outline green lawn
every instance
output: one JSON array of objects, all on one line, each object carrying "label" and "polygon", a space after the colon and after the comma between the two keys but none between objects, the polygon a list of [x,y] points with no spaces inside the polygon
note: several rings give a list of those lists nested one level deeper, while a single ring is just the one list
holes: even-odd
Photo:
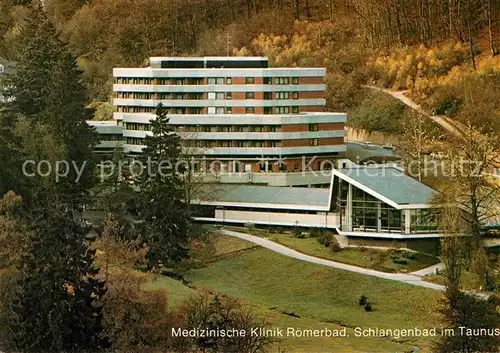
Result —
[{"label": "green lawn", "polygon": [[[264,237],[308,255],[345,263],[357,266],[374,269],[386,272],[413,272],[436,264],[440,261],[435,257],[420,253],[414,253],[415,259],[408,259],[403,256],[404,251],[367,248],[345,248],[335,252],[319,243],[315,238],[296,238],[290,233],[270,233],[260,229],[231,228],[236,231],[245,232],[255,235]],[[407,264],[394,263],[392,257],[396,256],[407,261]]]},{"label": "green lawn", "polygon": [[[259,248],[241,253],[236,257],[226,258],[213,263],[204,268],[192,270],[186,273],[186,278],[198,288],[203,288],[232,295],[246,300],[257,307],[277,313],[285,312],[322,323],[334,323],[352,328],[357,326],[364,327],[394,328],[431,327],[437,325],[436,307],[441,294],[437,291],[325,267],[296,260],[264,249]],[[374,308],[374,312],[367,313],[357,303],[358,299],[363,293],[368,297]],[[363,350],[356,350],[360,352],[394,352],[402,350],[379,350],[375,346],[369,345]],[[425,339],[409,339],[407,343],[418,344],[428,346],[429,341]],[[351,338],[349,344],[354,345],[364,340],[358,338]],[[321,349],[316,352],[326,352],[332,349]],[[295,342],[288,342],[291,347],[295,347]]]},{"label": "green lawn", "polygon": [[170,310],[187,298],[196,293],[196,291],[185,285],[180,281],[164,276],[156,276],[148,275],[152,278],[141,287],[145,290],[167,290],[168,309]]},{"label": "green lawn", "polygon": [[[387,280],[357,274],[308,263],[289,258],[262,248],[255,248],[253,244],[234,238],[222,236],[217,239],[217,260],[202,268],[186,271],[185,278],[197,289],[208,289],[215,292],[225,293],[243,299],[255,308],[258,313],[269,320],[273,326],[284,328],[293,327],[308,329],[315,329],[348,327],[349,338],[286,338],[272,347],[271,352],[304,353],[351,352],[408,352],[414,344],[422,348],[421,352],[428,352],[431,340],[423,338],[404,338],[397,341],[388,338],[370,337],[360,338],[354,336],[354,327],[391,328],[433,327],[439,325],[436,313],[436,306],[441,294],[435,291]],[[160,277],[145,284],[145,288],[167,290],[169,299],[169,307],[173,307],[196,291],[171,278]],[[358,304],[358,297],[364,293],[375,308],[373,312],[366,312]]]},{"label": "green lawn", "polygon": [[227,255],[234,255],[239,252],[256,247],[256,245],[252,243],[244,241],[234,237],[222,235],[218,235],[214,242],[215,250],[215,257],[221,257]]}]

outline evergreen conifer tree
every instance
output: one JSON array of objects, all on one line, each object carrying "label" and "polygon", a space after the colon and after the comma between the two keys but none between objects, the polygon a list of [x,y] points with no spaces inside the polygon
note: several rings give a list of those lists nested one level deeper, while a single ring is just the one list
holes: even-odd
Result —
[{"label": "evergreen conifer tree", "polygon": [[176,172],[176,166],[180,159],[182,154],[180,138],[174,131],[169,122],[166,108],[160,104],[156,111],[156,119],[151,121],[152,136],[147,136],[145,140],[145,147],[141,160],[145,168],[140,178],[140,210],[139,215],[142,222],[141,231],[142,236],[149,246],[148,257],[148,264],[150,268],[161,265],[168,267],[173,267],[188,256],[189,222],[189,215],[188,208],[184,201],[184,190],[181,179]]},{"label": "evergreen conifer tree", "polygon": [[71,212],[62,204],[55,208],[43,206],[37,207],[36,211],[31,210],[30,231],[27,235],[28,239],[21,253],[16,283],[7,300],[3,315],[9,329],[9,343],[17,349],[28,352],[48,352],[77,351],[85,349],[98,350],[101,346],[101,299],[106,291],[105,282],[97,277],[98,268],[93,265],[94,251],[90,248],[91,240],[88,236],[88,227],[78,221],[74,221]]},{"label": "evergreen conifer tree", "polygon": [[[7,123],[12,126],[21,117],[35,123],[47,125],[52,133],[67,152],[66,160],[79,166],[86,164],[84,172],[79,180],[74,169],[70,168],[69,175],[56,185],[61,198],[76,204],[81,201],[81,197],[93,183],[93,166],[92,149],[97,141],[97,135],[88,125],[85,121],[92,118],[93,110],[86,108],[87,98],[84,84],[76,64],[76,57],[72,54],[67,45],[59,39],[59,34],[53,25],[48,19],[43,8],[33,4],[29,10],[29,14],[22,32],[22,48],[19,55],[15,60],[14,71],[6,77],[5,84],[6,90],[5,95],[8,99],[1,109]],[[29,195],[23,194],[23,198],[29,200]]]}]

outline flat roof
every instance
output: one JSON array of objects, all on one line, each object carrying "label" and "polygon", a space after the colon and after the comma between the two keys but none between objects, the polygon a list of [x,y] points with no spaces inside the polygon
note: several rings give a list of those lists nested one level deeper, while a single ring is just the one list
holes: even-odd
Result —
[{"label": "flat roof", "polygon": [[404,205],[415,204],[429,204],[437,191],[430,187],[407,175],[401,170],[395,167],[381,166],[356,166],[356,167],[333,170],[333,174],[372,195],[390,204]]},{"label": "flat roof", "polygon": [[382,201],[398,209],[419,208],[428,208],[433,196],[437,193],[437,191],[403,173],[400,169],[388,166],[357,166],[352,168],[332,169],[332,183],[329,188],[280,187],[246,184],[203,184],[199,190],[199,199],[193,203],[251,208],[288,209],[326,211],[330,210],[334,178],[337,177],[355,186]]},{"label": "flat roof", "polygon": [[315,188],[293,187],[277,187],[246,184],[215,184],[205,184],[200,187],[199,194],[202,201],[206,203],[224,203],[251,204],[257,207],[269,207],[270,205],[279,206],[290,206],[294,205],[307,206],[307,208],[322,210],[328,208],[330,199],[330,188]]},{"label": "flat roof", "polygon": [[87,123],[90,127],[94,127],[99,134],[122,134],[123,130],[123,127],[118,125],[116,120],[104,121],[102,121],[88,120]]}]

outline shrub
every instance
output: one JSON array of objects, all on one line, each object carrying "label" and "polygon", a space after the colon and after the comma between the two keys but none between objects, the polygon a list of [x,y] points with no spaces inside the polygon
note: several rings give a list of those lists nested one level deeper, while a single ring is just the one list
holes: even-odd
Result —
[{"label": "shrub", "polygon": [[454,86],[448,85],[437,86],[429,100],[429,103],[434,112],[439,115],[444,115],[453,116],[457,115],[463,102],[463,93],[461,93],[459,88]]},{"label": "shrub", "polygon": [[374,263],[375,265],[380,266],[386,261],[388,256],[389,256],[389,252],[385,251],[376,251],[374,254],[376,255],[373,257]]},{"label": "shrub", "polygon": [[[218,329],[222,331],[232,329],[249,331],[254,327],[262,327],[265,329],[271,328],[268,322],[258,317],[251,307],[234,298],[223,295],[219,296],[213,296],[205,292],[188,299],[179,310],[179,314],[183,317],[187,329]],[[183,339],[189,343],[189,346],[199,348],[192,351],[229,352],[246,352],[251,353],[264,352],[273,341],[273,339],[264,335],[257,337],[250,335],[243,337],[198,337]]]},{"label": "shrub", "polygon": [[359,105],[353,110],[348,123],[354,128],[363,130],[369,133],[377,132],[386,133],[399,133],[403,129],[401,120],[404,115],[405,105],[401,102],[390,96],[384,93],[376,92],[377,93],[372,93]]},{"label": "shrub", "polygon": [[398,259],[393,259],[393,263],[396,264],[404,265],[408,264],[408,260],[407,260],[403,258],[396,258]]},{"label": "shrub", "polygon": [[332,251],[332,252],[336,252],[341,250],[341,247],[336,238],[332,235],[331,234],[331,238],[330,242],[328,246]]},{"label": "shrub", "polygon": [[329,233],[323,232],[317,239],[317,241],[321,244],[326,247],[329,247],[333,240],[333,235]]},{"label": "shrub", "polygon": [[142,291],[141,286],[146,279],[144,275],[134,273],[130,271],[117,268],[108,279],[108,286],[109,290],[106,296],[103,311],[104,316],[103,323],[105,337],[109,340],[113,349],[129,352],[152,352],[159,349],[167,350],[169,341],[166,314],[167,299],[165,292],[155,291]]},{"label": "shrub", "polygon": [[404,251],[402,254],[403,257],[410,260],[415,260],[416,258],[416,253],[409,251]]},{"label": "shrub", "polygon": [[363,294],[362,294],[359,299],[359,305],[362,306],[366,304],[367,303],[367,299],[369,299]]},{"label": "shrub", "polygon": [[486,276],[484,289],[487,291],[498,291],[499,287],[497,284],[497,278],[492,272],[490,270]]},{"label": "shrub", "polygon": [[365,311],[368,312],[369,312],[373,311],[372,306],[370,303],[366,303],[366,305],[364,307]]}]

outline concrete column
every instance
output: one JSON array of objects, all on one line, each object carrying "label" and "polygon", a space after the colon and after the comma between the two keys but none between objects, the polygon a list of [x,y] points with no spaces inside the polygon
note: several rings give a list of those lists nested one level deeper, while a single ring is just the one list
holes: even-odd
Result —
[{"label": "concrete column", "polygon": [[381,218],[382,214],[381,207],[381,203],[379,200],[377,203],[377,232],[380,233],[381,231]]},{"label": "concrete column", "polygon": [[411,210],[409,209],[405,209],[404,211],[403,209],[404,219],[404,234],[410,234],[411,230],[410,225],[411,227]]},{"label": "concrete column", "polygon": [[348,183],[348,190],[346,207],[345,218],[346,218],[342,227],[343,230],[348,231],[352,231],[352,185]]}]

